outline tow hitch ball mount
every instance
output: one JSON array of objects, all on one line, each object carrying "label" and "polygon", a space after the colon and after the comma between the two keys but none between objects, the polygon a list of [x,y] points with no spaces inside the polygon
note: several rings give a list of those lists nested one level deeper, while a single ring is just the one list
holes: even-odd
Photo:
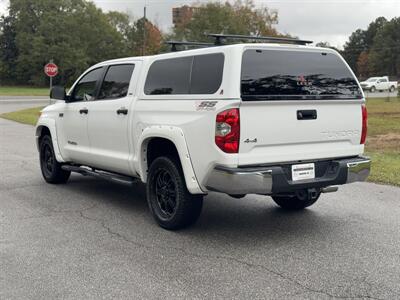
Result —
[{"label": "tow hitch ball mount", "polygon": [[305,189],[296,191],[295,193],[299,200],[300,199],[305,201],[308,200],[314,200],[318,198],[321,192],[322,193],[328,193],[335,192],[339,189],[338,188],[337,186],[328,186],[330,187],[325,187],[320,189],[314,188]]}]

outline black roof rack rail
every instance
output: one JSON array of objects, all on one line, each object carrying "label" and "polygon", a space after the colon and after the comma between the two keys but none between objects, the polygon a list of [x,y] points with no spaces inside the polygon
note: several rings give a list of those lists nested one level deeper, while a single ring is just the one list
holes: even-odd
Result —
[{"label": "black roof rack rail", "polygon": [[228,39],[237,39],[258,40],[263,40],[275,43],[288,43],[301,45],[305,45],[313,43],[313,41],[306,40],[302,40],[291,38],[274,37],[264,36],[249,36],[245,35],[225,34],[214,34],[210,33],[212,34],[207,34],[207,36],[215,38],[215,45],[223,45],[223,40]]},{"label": "black roof rack rail", "polygon": [[165,44],[171,45],[171,51],[174,52],[178,51],[177,46],[186,46],[203,47],[211,47],[216,46],[212,43],[196,42],[177,41],[166,41]]}]

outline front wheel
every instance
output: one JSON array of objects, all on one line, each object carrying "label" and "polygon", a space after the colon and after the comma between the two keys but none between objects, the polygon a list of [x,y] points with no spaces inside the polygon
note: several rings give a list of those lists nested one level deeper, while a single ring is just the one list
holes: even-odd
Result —
[{"label": "front wheel", "polygon": [[63,183],[67,182],[70,176],[71,172],[63,170],[60,163],[58,163],[55,157],[54,150],[51,138],[49,135],[46,135],[40,139],[40,164],[42,175],[46,182],[54,184]]},{"label": "front wheel", "polygon": [[376,89],[373,85],[370,89],[370,92],[374,93],[376,90]]},{"label": "front wheel", "polygon": [[276,204],[277,204],[282,208],[286,210],[301,210],[314,204],[319,198],[321,193],[316,190],[312,191],[306,190],[302,190],[295,193],[286,195],[278,195],[272,196],[272,198]]},{"label": "front wheel", "polygon": [[179,162],[168,157],[159,157],[153,161],[150,167],[147,183],[147,198],[150,210],[157,223],[162,227],[169,230],[175,230],[190,226],[195,223],[200,215],[202,209],[203,199],[203,195],[193,195],[187,190],[185,180]]}]

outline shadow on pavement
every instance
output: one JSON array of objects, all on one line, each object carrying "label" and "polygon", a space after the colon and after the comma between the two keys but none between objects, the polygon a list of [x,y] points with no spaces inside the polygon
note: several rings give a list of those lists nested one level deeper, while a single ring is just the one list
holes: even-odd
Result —
[{"label": "shadow on pavement", "polygon": [[[335,227],[340,226],[343,231],[343,224],[328,215],[323,215],[316,205],[312,208],[297,212],[288,212],[281,209],[274,204],[271,198],[262,196],[249,195],[242,199],[235,199],[225,195],[213,193],[205,197],[203,211],[199,220],[193,227],[172,233],[157,227],[152,219],[148,209],[145,192],[145,185],[140,183],[132,187],[80,176],[73,176],[71,180],[62,188],[66,191],[79,193],[80,197],[87,197],[98,206],[105,207],[111,219],[118,211],[123,213],[118,215],[126,219],[117,221],[120,223],[128,222],[135,218],[147,218],[143,222],[148,225],[151,231],[160,231],[169,234],[211,241],[217,239],[238,245],[242,243],[267,241],[272,242],[289,240],[293,242],[306,236],[316,239],[320,238],[325,239],[329,235],[335,233]],[[93,216],[96,211],[90,212]],[[132,232],[138,229],[132,228]]]}]

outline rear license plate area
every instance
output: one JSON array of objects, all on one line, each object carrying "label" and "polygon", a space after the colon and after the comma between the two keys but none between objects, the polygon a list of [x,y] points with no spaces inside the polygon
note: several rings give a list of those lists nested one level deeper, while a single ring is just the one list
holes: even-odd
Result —
[{"label": "rear license plate area", "polygon": [[295,181],[311,179],[315,179],[315,164],[313,163],[309,163],[305,164],[299,164],[293,165],[291,166],[292,180]]}]

